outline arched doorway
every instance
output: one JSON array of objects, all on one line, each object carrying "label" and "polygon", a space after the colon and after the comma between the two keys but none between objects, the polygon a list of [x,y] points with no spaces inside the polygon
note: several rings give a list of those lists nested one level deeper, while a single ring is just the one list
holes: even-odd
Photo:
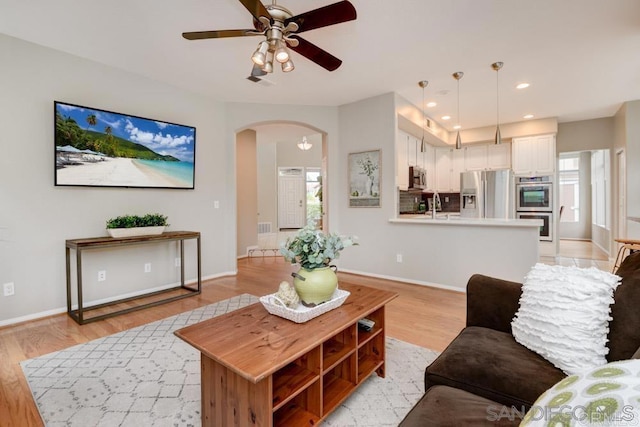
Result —
[{"label": "arched doorway", "polygon": [[[253,254],[257,250],[259,254],[277,254],[279,243],[306,223],[308,219],[313,219],[321,229],[326,229],[328,225],[328,217],[327,142],[326,133],[307,124],[284,121],[253,124],[236,133],[236,194],[237,254],[238,258]],[[301,208],[304,212],[298,223],[282,223],[283,209],[290,209],[294,213]],[[282,200],[285,187],[300,192],[287,200]],[[281,184],[300,180],[300,185],[286,187]]]}]

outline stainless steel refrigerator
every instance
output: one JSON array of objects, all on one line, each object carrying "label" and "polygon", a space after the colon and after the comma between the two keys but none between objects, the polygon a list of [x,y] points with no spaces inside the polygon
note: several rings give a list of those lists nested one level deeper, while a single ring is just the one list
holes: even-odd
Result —
[{"label": "stainless steel refrigerator", "polygon": [[460,177],[461,183],[461,190],[460,209],[461,217],[472,218],[514,218],[514,200],[513,202],[514,180],[511,169],[503,169],[492,171],[484,171],[462,172]]}]

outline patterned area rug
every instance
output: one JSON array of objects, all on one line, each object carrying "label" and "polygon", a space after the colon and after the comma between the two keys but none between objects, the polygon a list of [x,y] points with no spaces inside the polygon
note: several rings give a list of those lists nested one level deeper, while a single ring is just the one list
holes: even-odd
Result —
[{"label": "patterned area rug", "polygon": [[[25,361],[21,364],[44,422],[48,426],[200,426],[200,357],[199,352],[173,335],[173,331],[257,302],[257,297],[246,294],[226,300],[60,351]],[[423,394],[423,374],[425,366],[437,356],[436,352],[388,337],[386,345],[387,356],[386,379],[381,379],[374,374],[324,421],[326,426],[396,426]]]}]

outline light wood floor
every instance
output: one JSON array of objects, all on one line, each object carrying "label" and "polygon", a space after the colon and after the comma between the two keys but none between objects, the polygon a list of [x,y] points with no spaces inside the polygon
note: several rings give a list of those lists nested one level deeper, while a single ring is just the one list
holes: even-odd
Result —
[{"label": "light wood floor", "polygon": [[573,240],[561,239],[559,243],[559,251],[557,257],[540,257],[540,262],[551,265],[575,266],[583,268],[595,267],[605,271],[611,272],[613,265],[608,256],[604,251],[590,241],[580,240]]},{"label": "light wood floor", "polygon": [[[85,325],[79,326],[65,314],[58,315],[0,329],[0,426],[43,426],[20,366],[19,362],[173,315],[240,294],[247,293],[259,296],[275,292],[281,280],[288,280],[294,268],[278,256],[241,259],[238,263],[238,275],[205,282],[201,295]],[[387,323],[389,336],[439,351],[443,350],[464,326],[466,305],[464,293],[456,292],[354,275],[339,273],[340,282],[355,283],[395,291],[400,295],[387,306]]]}]

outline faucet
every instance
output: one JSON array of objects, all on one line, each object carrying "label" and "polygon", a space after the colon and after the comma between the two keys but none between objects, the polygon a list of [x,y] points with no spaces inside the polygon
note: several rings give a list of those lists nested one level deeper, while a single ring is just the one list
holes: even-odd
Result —
[{"label": "faucet", "polygon": [[432,198],[432,210],[431,208],[432,215],[432,219],[436,219],[436,214],[437,206],[440,206],[440,202],[441,204],[439,193],[435,191]]}]

